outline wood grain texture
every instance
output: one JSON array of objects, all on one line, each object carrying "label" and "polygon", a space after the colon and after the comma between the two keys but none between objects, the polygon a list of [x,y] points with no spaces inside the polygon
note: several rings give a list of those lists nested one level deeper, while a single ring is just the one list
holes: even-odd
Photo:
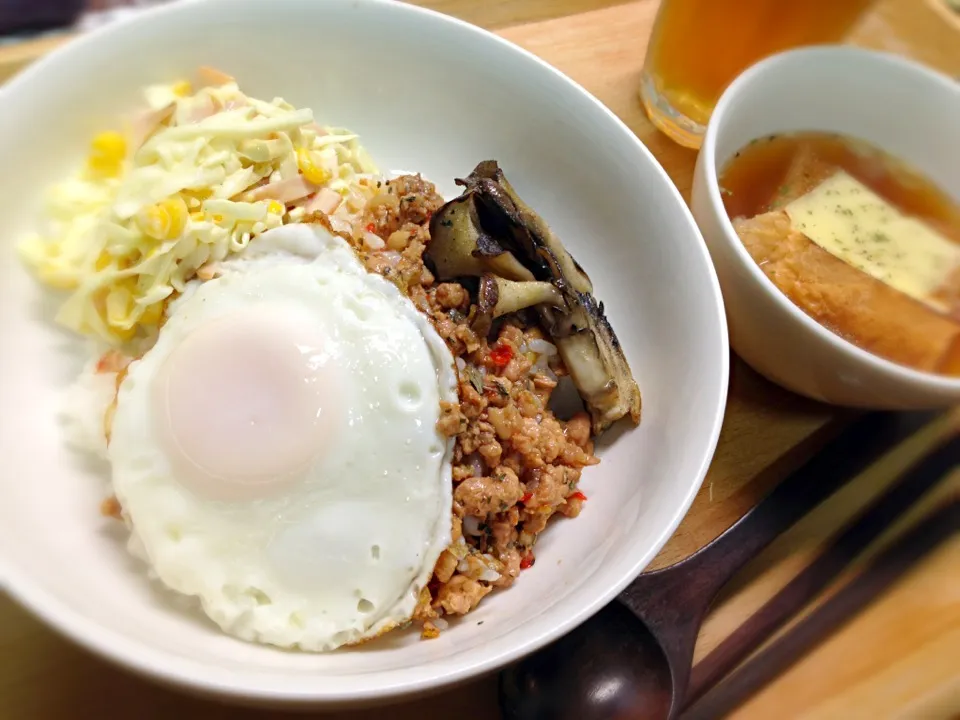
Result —
[{"label": "wood grain texture", "polygon": [[5,82],[10,78],[36,59],[53,50],[64,42],[66,38],[59,36],[50,37],[8,46],[0,47],[0,82]]},{"label": "wood grain texture", "polygon": [[[941,549],[847,627],[736,713],[736,718],[763,720],[770,718],[950,718],[960,713],[960,541]],[[418,2],[495,30],[547,60],[599,97],[642,139],[688,199],[695,153],[677,146],[651,127],[636,95],[649,30],[657,8],[657,0],[425,0]],[[734,358],[728,408],[716,456],[703,487],[684,522],[653,564],[659,568],[689,554],[723,531],[775,483],[823,444],[844,417],[838,410],[809,402],[770,385]],[[112,712],[126,718],[275,718],[279,714],[235,709],[181,695],[133,677],[71,646],[7,599],[0,599],[0,718],[9,719],[100,717]],[[899,448],[774,544],[740,574],[708,619],[697,647],[700,658],[803,566],[830,533],[891,481],[897,472],[949,427],[948,418]],[[883,0],[855,33],[856,43],[913,56],[953,75],[960,75],[960,29],[945,21],[931,0]],[[426,700],[375,710],[323,716],[343,719],[447,717],[476,720],[497,718],[495,680],[490,676]],[[0,49],[0,82],[60,42],[57,38]],[[957,492],[960,477],[955,477],[938,492]]]},{"label": "wood grain texture", "polygon": [[497,30],[510,26],[566,17],[593,10],[625,4],[631,0],[521,0],[420,0],[404,0],[413,4],[430,8],[491,30]]}]

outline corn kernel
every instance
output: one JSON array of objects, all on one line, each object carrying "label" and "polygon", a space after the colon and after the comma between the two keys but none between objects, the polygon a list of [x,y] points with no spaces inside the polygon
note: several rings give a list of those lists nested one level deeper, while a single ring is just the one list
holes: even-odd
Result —
[{"label": "corn kernel", "polygon": [[186,204],[181,196],[175,195],[156,204],[144,207],[137,215],[137,223],[144,234],[156,240],[170,240],[178,238],[182,234],[188,215]]},{"label": "corn kernel", "polygon": [[166,239],[176,239],[183,233],[188,217],[188,211],[184,200],[180,195],[175,195],[161,202],[169,214],[171,219],[171,228],[167,235]]},{"label": "corn kernel", "polygon": [[268,205],[268,213],[276,215],[282,215],[285,213],[286,209],[284,205],[278,201],[274,200],[271,200]]},{"label": "corn kernel", "polygon": [[114,131],[108,131],[99,134],[94,138],[91,145],[93,152],[113,160],[122,160],[126,154],[126,141],[121,133]]},{"label": "corn kernel", "polygon": [[315,163],[313,158],[308,150],[304,148],[297,149],[297,158],[298,166],[305,179],[315,185],[321,185],[329,181],[332,177],[331,173],[323,167]]},{"label": "corn kernel", "polygon": [[187,203],[188,208],[192,209],[200,207],[201,203],[212,196],[212,191],[209,189],[203,188],[205,189],[187,189],[182,191],[181,194]]},{"label": "corn kernel", "polygon": [[104,270],[112,264],[112,258],[110,254],[105,251],[101,251],[95,263],[95,270],[98,271]]},{"label": "corn kernel", "polygon": [[111,332],[122,340],[128,340],[134,336],[136,330],[135,325],[129,321],[134,302],[133,294],[136,282],[135,278],[129,277],[121,280],[110,290],[105,299],[104,308],[104,315]]},{"label": "corn kernel", "polygon": [[182,97],[189,96],[192,92],[192,86],[190,82],[186,80],[182,80],[171,85],[171,91],[175,96]]},{"label": "corn kernel", "polygon": [[136,332],[136,326],[132,326],[129,328],[121,328],[111,327],[111,331],[120,341],[125,342],[132,339]]},{"label": "corn kernel", "polygon": [[168,231],[170,224],[169,214],[158,204],[143,207],[137,215],[137,223],[144,234],[155,239],[161,239],[165,237]]},{"label": "corn kernel", "polygon": [[91,153],[88,159],[88,165],[91,170],[104,175],[115,175],[119,173],[126,154],[126,140],[120,133],[113,131],[98,134],[91,143]]},{"label": "corn kernel", "polygon": [[157,302],[147,307],[142,314],[139,323],[150,326],[159,324],[161,318],[163,313],[164,306],[164,302]]}]

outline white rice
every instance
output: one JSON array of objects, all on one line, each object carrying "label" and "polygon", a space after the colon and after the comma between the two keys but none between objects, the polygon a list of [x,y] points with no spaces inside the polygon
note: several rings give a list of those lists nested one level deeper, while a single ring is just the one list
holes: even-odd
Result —
[{"label": "white rice", "polygon": [[94,357],[84,367],[77,379],[65,392],[60,414],[66,441],[69,446],[79,451],[91,453],[103,459],[107,458],[107,444],[104,424],[106,412],[114,398],[117,373],[111,372],[96,372],[99,357]]}]

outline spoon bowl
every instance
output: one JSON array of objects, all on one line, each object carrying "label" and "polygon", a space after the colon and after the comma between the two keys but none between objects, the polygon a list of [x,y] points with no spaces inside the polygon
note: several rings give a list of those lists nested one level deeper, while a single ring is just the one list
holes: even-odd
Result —
[{"label": "spoon bowl", "polygon": [[[642,623],[622,604],[614,602],[557,642],[523,662],[504,670],[500,678],[501,709],[505,720],[524,720],[549,717],[558,720],[632,720],[638,717],[663,719],[670,711],[672,682],[669,665],[658,641]],[[566,657],[582,659],[579,663],[564,663]],[[565,688],[564,693],[557,693],[556,688]]]}]

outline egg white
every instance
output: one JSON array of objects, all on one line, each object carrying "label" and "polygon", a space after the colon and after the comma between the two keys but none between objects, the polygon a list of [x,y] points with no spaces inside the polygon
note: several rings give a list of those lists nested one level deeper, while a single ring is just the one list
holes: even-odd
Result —
[{"label": "egg white", "polygon": [[[154,576],[172,590],[198,598],[205,613],[225,631],[243,639],[319,652],[366,639],[409,621],[439,554],[450,542],[452,442],[436,432],[440,400],[457,402],[452,356],[427,319],[389,282],[366,271],[346,243],[315,226],[286,226],[263,234],[242,259],[224,265],[224,276],[203,283],[195,282],[173,305],[154,347],[130,366],[119,390],[109,449],[113,486],[131,531],[130,549],[148,563]],[[266,308],[296,322],[320,324],[339,372],[342,421],[337,423],[323,452],[296,483],[271,497],[228,501],[201,498],[176,477],[153,420],[151,389],[167,357],[196,329],[233,313]]]}]

